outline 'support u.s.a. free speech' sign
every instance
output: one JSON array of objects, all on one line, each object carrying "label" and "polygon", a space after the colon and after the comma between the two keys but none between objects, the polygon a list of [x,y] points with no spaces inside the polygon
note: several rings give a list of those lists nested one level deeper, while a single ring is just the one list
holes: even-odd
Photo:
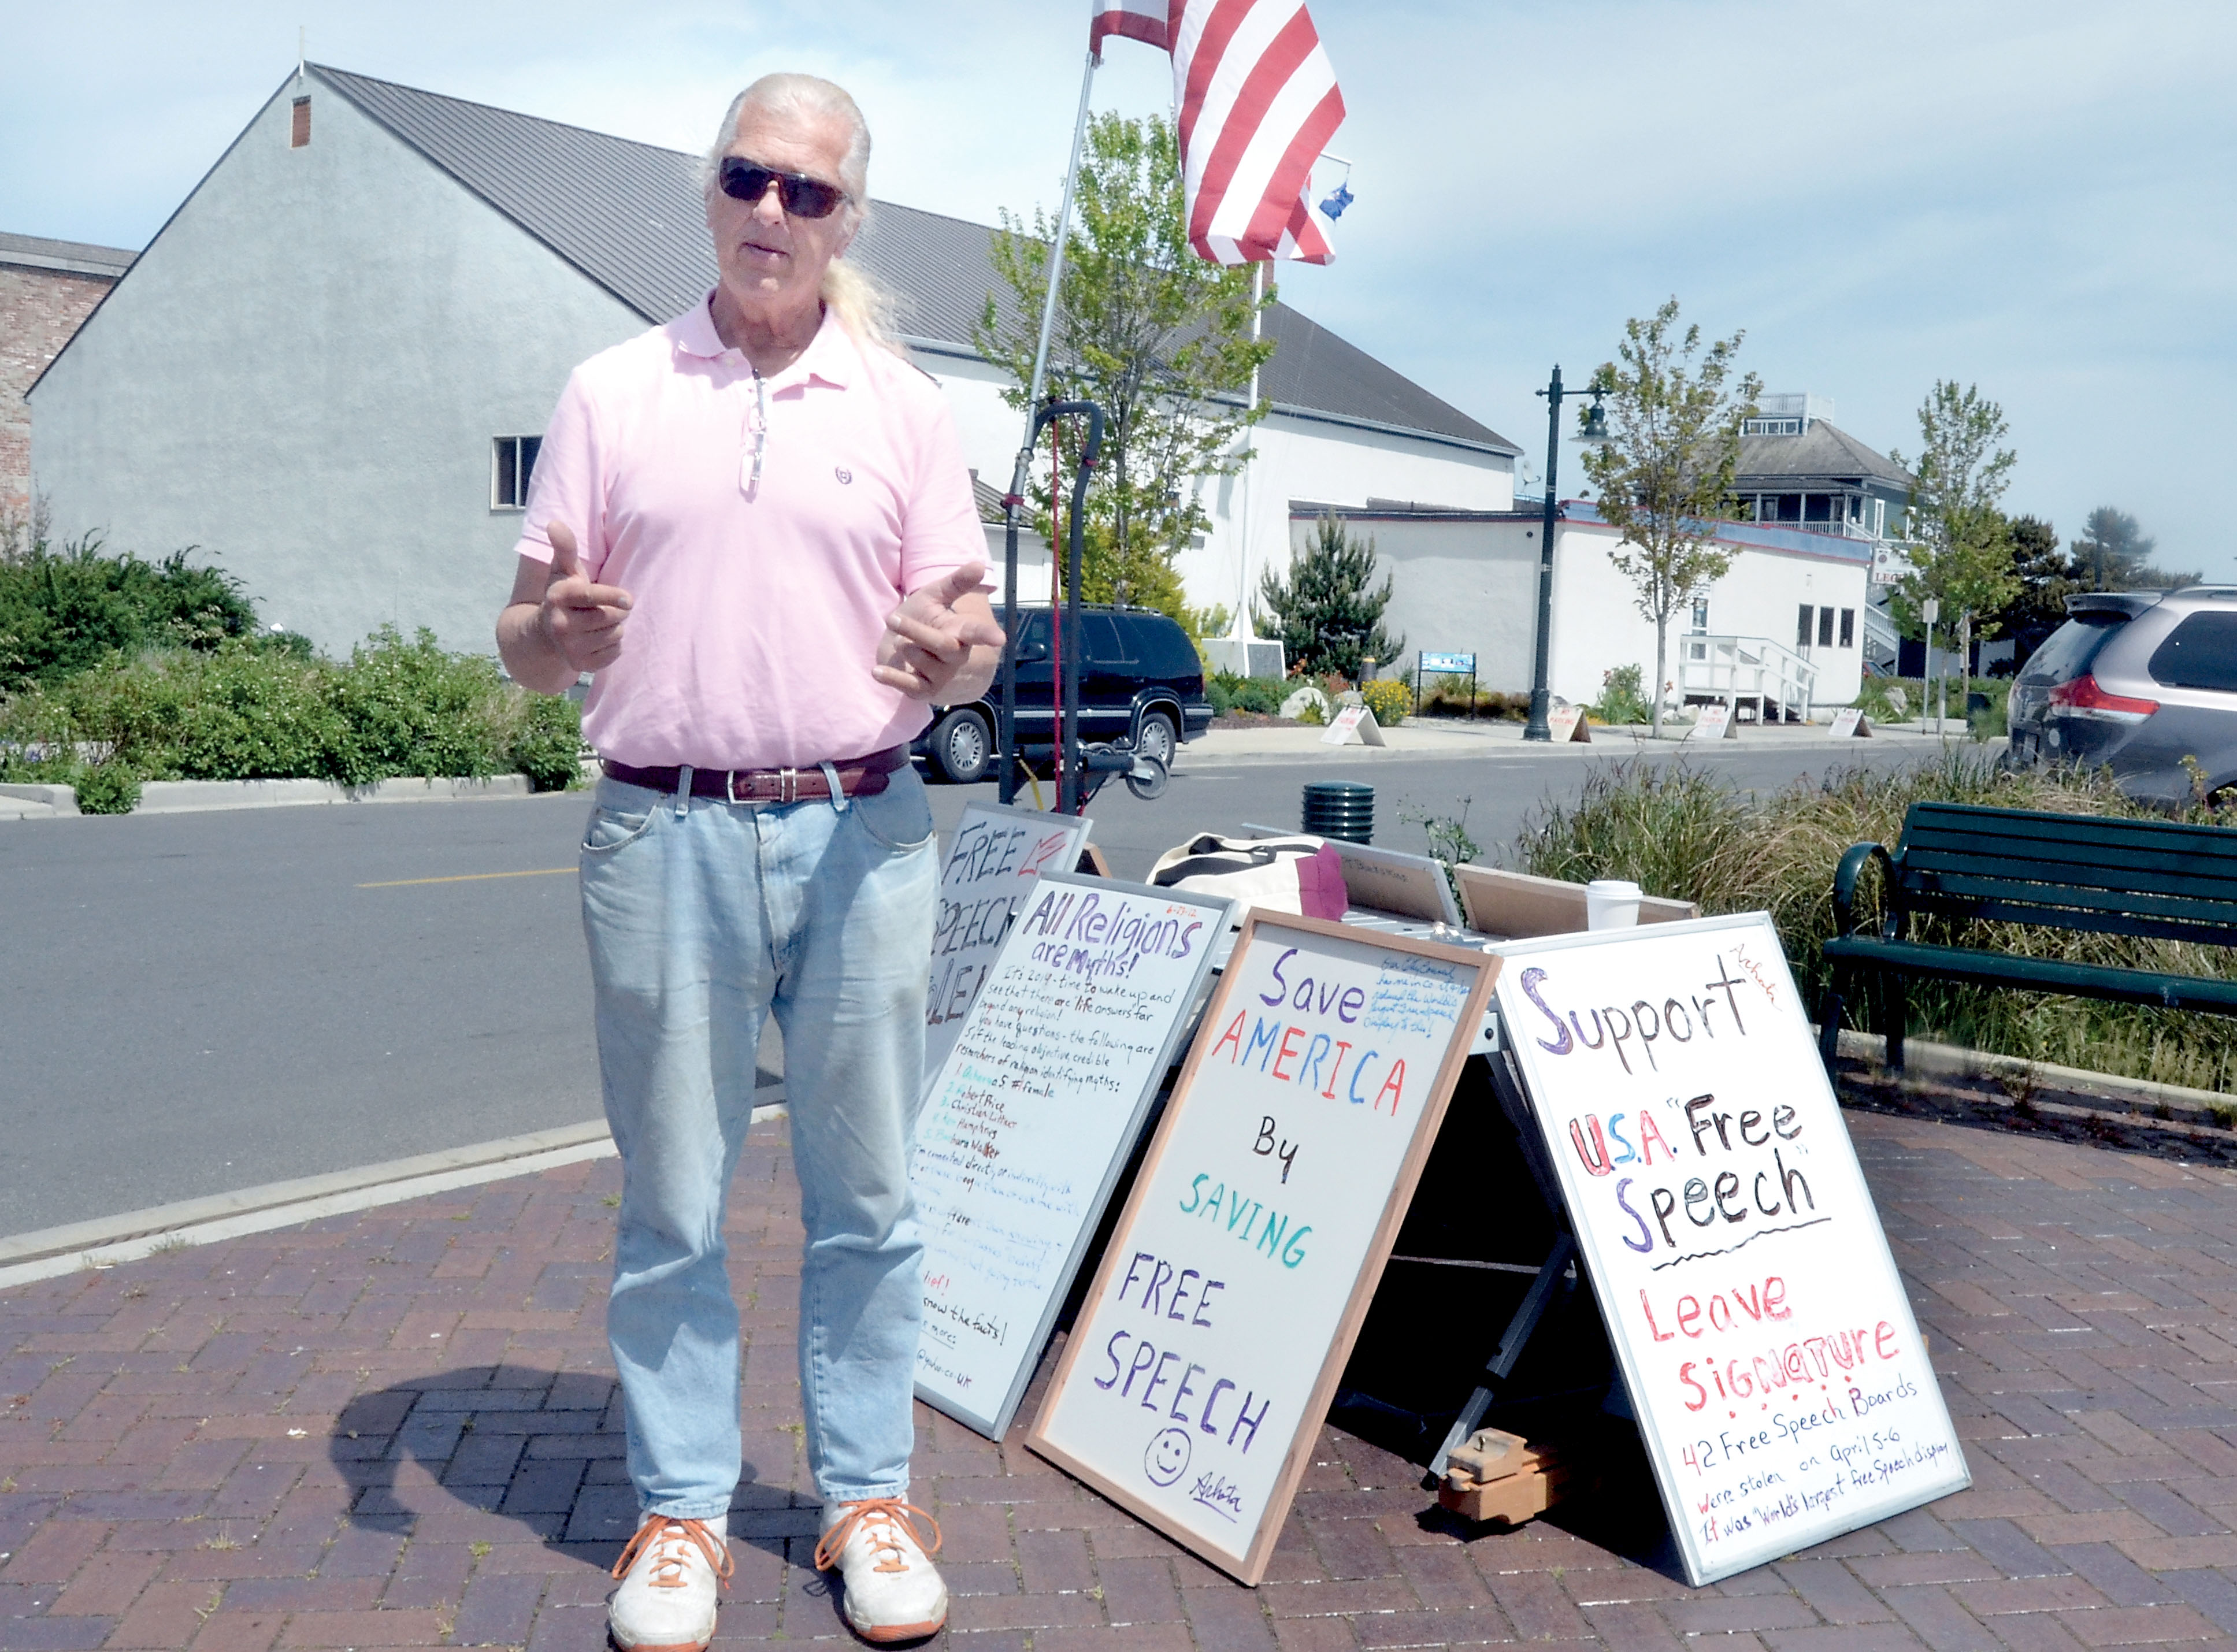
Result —
[{"label": "'support u.s.a. free speech' sign", "polygon": [[1496,995],[1506,1034],[1543,1133],[1691,1582],[1711,1582],[1963,1488],[1971,1483],[1947,1411],[1773,927],[1760,912],[1504,944]]}]

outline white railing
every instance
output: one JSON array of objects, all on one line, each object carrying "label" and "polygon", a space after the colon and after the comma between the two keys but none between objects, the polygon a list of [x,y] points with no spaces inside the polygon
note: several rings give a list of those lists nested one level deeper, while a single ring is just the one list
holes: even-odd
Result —
[{"label": "white railing", "polygon": [[1866,657],[1870,659],[1899,655],[1900,636],[1891,619],[1880,609],[1867,603],[1863,612]]},{"label": "white railing", "polygon": [[1808,721],[1818,668],[1811,661],[1769,638],[1692,633],[1680,639],[1678,681],[1681,696],[1722,700],[1738,714],[1741,702],[1752,701],[1759,720]]}]

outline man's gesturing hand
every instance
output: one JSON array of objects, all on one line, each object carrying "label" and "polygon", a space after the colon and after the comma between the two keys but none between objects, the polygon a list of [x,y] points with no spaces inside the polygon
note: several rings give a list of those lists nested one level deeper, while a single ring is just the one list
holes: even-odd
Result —
[{"label": "man's gesturing hand", "polygon": [[888,618],[872,673],[878,681],[912,698],[942,702],[974,697],[984,691],[1006,638],[980,590],[986,564],[973,561],[946,577],[912,592]]},{"label": "man's gesturing hand", "polygon": [[577,541],[567,525],[554,519],[545,526],[553,553],[536,624],[551,647],[577,672],[595,672],[613,662],[622,652],[624,622],[634,602],[630,593],[620,587],[593,583],[579,569]]}]

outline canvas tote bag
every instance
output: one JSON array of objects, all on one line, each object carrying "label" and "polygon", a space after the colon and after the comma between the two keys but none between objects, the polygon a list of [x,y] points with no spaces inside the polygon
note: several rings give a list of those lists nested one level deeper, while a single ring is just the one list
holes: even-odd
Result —
[{"label": "canvas tote bag", "polygon": [[1204,833],[1167,852],[1154,864],[1150,880],[1152,885],[1224,896],[1237,902],[1231,918],[1238,924],[1250,907],[1331,919],[1342,918],[1349,905],[1340,859],[1335,848],[1318,837],[1304,835],[1251,839],[1229,838]]}]

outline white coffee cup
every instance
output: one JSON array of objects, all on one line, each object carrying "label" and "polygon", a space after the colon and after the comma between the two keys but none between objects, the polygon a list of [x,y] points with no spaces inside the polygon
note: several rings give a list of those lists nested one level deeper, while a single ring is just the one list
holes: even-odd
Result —
[{"label": "white coffee cup", "polygon": [[1587,930],[1595,931],[1634,927],[1638,923],[1641,891],[1634,881],[1600,879],[1587,884]]}]

